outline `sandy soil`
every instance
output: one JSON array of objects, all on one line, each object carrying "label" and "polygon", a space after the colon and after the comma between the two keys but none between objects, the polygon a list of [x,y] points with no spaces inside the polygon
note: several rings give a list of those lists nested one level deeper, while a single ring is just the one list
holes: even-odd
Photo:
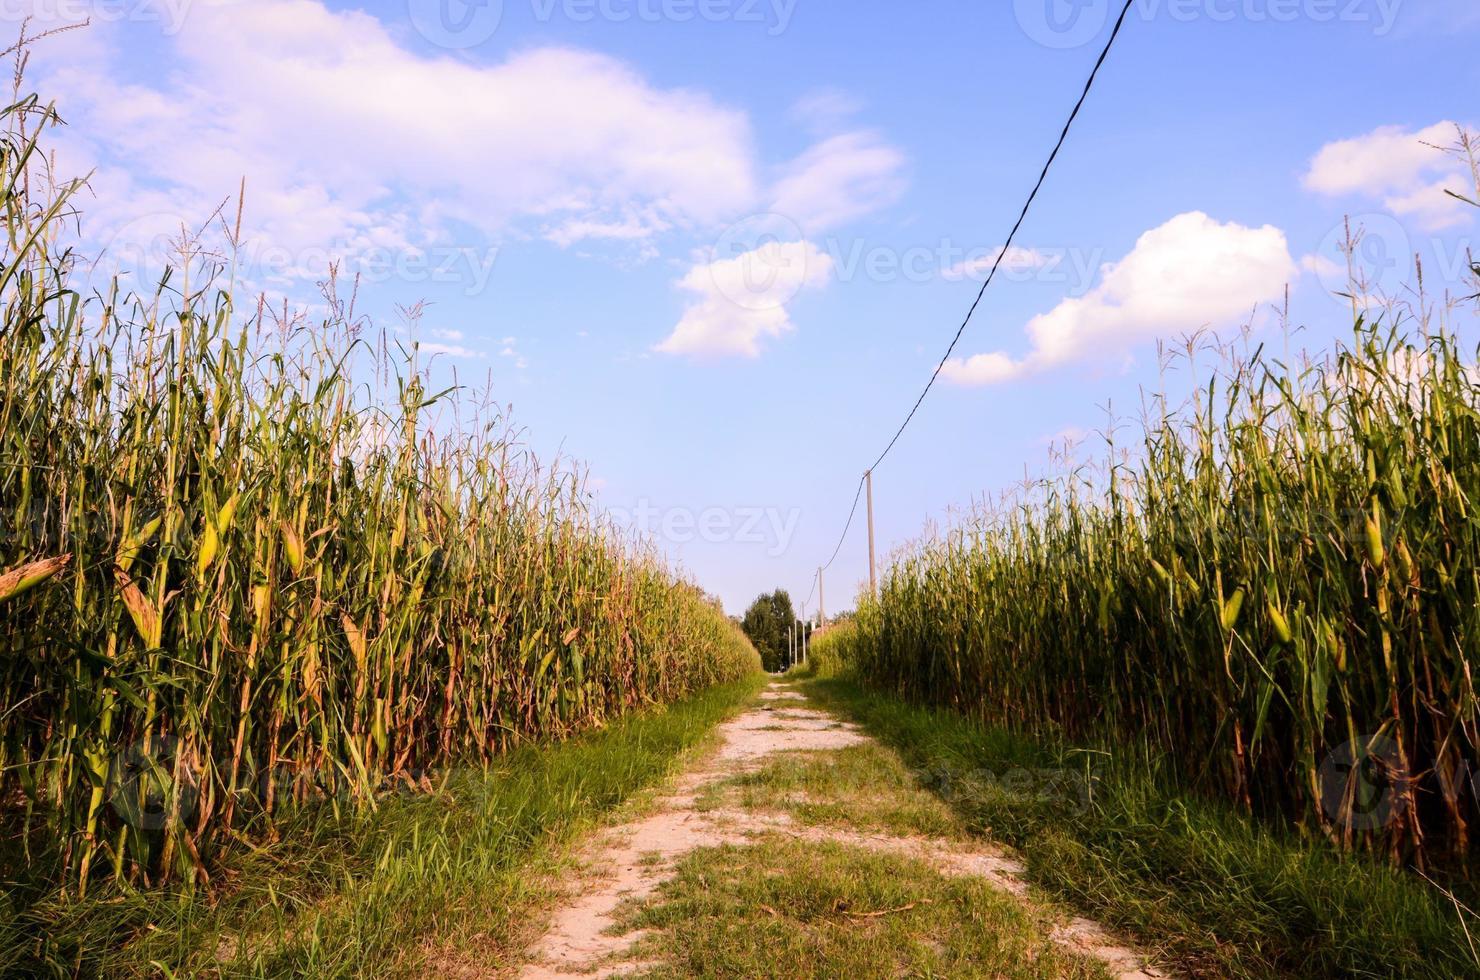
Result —
[{"label": "sandy soil", "polygon": [[[729,809],[697,810],[696,801],[707,785],[757,767],[775,753],[837,749],[869,740],[859,728],[815,708],[793,691],[772,689],[761,694],[758,704],[720,727],[718,748],[674,782],[641,819],[603,832],[586,851],[582,862],[586,873],[576,876],[565,904],[555,912],[548,930],[528,951],[527,964],[518,975],[526,980],[620,976],[638,971],[652,964],[620,961],[642,934],[613,935],[614,912],[623,901],[649,896],[670,876],[677,861],[696,848],[743,843],[757,834],[780,834],[806,840],[824,840],[921,859],[948,875],[976,875],[1026,902],[1031,900],[1020,865],[1002,852],[943,839],[867,835],[840,828],[797,825],[784,815]],[[1101,960],[1113,976],[1126,980],[1148,980],[1167,977],[1091,920],[1075,918],[1056,928],[1049,938],[1075,951]]]}]

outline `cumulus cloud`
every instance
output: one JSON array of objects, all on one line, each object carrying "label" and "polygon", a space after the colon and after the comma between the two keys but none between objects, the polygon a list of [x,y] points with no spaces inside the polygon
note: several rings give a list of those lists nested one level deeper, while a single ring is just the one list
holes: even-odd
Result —
[{"label": "cumulus cloud", "polygon": [[996,384],[1078,360],[1126,350],[1137,342],[1192,331],[1206,325],[1226,325],[1248,314],[1254,304],[1274,300],[1297,273],[1284,233],[1275,227],[1250,228],[1234,223],[1220,223],[1201,212],[1188,212],[1142,235],[1128,256],[1105,267],[1099,284],[1083,296],[1064,300],[1052,310],[1034,317],[1026,327],[1032,350],[1019,359],[1001,351],[948,360],[941,373],[947,380],[964,385]]},{"label": "cumulus cloud", "polygon": [[[754,355],[764,339],[793,328],[785,306],[795,291],[825,282],[833,263],[804,239],[894,204],[904,190],[904,155],[877,132],[845,129],[859,105],[842,91],[818,89],[798,103],[792,115],[816,141],[798,157],[775,168],[760,166],[749,116],[703,92],[654,82],[618,58],[571,47],[522,47],[493,63],[423,51],[389,22],[362,10],[332,8],[322,0],[196,0],[174,33],[161,35],[128,20],[107,19],[37,49],[32,77],[70,123],[58,138],[60,171],[92,174],[92,195],[82,208],[83,236],[93,253],[142,237],[152,251],[167,251],[184,226],[196,231],[215,213],[214,235],[234,221],[238,180],[246,176],[244,236],[237,257],[240,282],[284,297],[310,289],[336,260],[348,276],[378,257],[426,256],[428,269],[490,241],[542,239],[562,248],[608,250],[645,262],[676,242],[712,241],[717,230],[747,215],[777,211],[805,229],[701,258],[677,285],[696,298],[660,350]],[[751,260],[794,262],[797,269],[736,305],[719,285],[750,252]],[[441,338],[445,355],[464,355],[461,344]]]},{"label": "cumulus cloud", "polygon": [[[38,52],[36,64],[69,123],[66,151],[83,168],[97,167],[98,202],[85,212],[88,220],[118,223],[136,216],[109,212],[122,200],[132,209],[204,217],[248,175],[247,216],[249,228],[292,252],[338,242],[348,252],[373,246],[403,248],[465,225],[494,236],[521,219],[546,226],[555,240],[637,237],[673,226],[704,226],[753,207],[759,197],[748,118],[699,92],[655,86],[617,58],[570,48],[527,48],[494,65],[420,54],[406,47],[375,17],[355,10],[331,10],[317,0],[253,0],[251,4],[199,2],[166,45],[172,61],[167,81],[130,79],[127,25],[104,23]],[[83,43],[89,57],[74,57]]]},{"label": "cumulus cloud", "polygon": [[719,259],[695,266],[678,282],[680,287],[697,295],[698,299],[689,305],[672,333],[654,349],[665,353],[711,356],[735,355],[753,357],[760,353],[762,339],[780,336],[794,328],[786,305],[803,289],[820,287],[830,278],[833,258],[808,241],[770,241],[737,257]]},{"label": "cumulus cloud", "polygon": [[[728,227],[717,244],[677,283],[680,288],[697,295],[668,337],[653,348],[666,354],[758,357],[763,341],[795,329],[787,306],[802,289],[819,287],[830,279],[835,260],[806,237],[841,225],[894,203],[904,191],[904,155],[873,132],[856,131],[823,139],[789,164],[771,191],[771,208]],[[813,97],[807,111],[819,113],[852,111],[836,93],[825,93]]]},{"label": "cumulus cloud", "polygon": [[1023,366],[1001,351],[977,354],[964,358],[952,358],[941,367],[941,376],[948,381],[964,386],[981,386],[999,383],[1011,380],[1020,374]]},{"label": "cumulus cloud", "polygon": [[1410,218],[1426,229],[1439,230],[1469,221],[1471,210],[1445,193],[1446,189],[1463,193],[1474,184],[1453,157],[1436,148],[1454,143],[1458,127],[1453,122],[1445,121],[1412,132],[1400,126],[1385,126],[1359,137],[1327,143],[1313,158],[1303,180],[1306,188],[1325,195],[1355,195],[1377,200],[1396,215]]}]

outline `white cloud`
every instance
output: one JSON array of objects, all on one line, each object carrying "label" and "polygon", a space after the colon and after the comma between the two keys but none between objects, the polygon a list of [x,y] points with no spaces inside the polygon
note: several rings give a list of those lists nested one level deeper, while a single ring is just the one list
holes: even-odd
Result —
[{"label": "white cloud", "polygon": [[443,355],[460,358],[479,359],[485,356],[482,352],[459,345],[433,342],[420,342],[416,345],[421,353],[432,355]]},{"label": "white cloud", "polygon": [[952,358],[942,366],[941,375],[948,381],[965,386],[982,386],[1004,382],[1012,379],[1020,373],[1021,367],[1007,354],[999,352],[977,354],[966,358]]},{"label": "white cloud", "polygon": [[1026,328],[1033,347],[1022,359],[996,352],[949,360],[941,372],[946,379],[966,386],[999,383],[1076,360],[1123,352],[1139,341],[1191,332],[1205,326],[1224,326],[1247,315],[1255,305],[1276,299],[1298,272],[1283,232],[1272,226],[1250,228],[1233,223],[1221,224],[1202,212],[1188,212],[1142,235],[1126,258],[1106,266],[1099,284],[1083,296],[1064,300],[1051,311],[1034,317]]},{"label": "white cloud", "polygon": [[71,126],[63,138],[71,162],[101,166],[86,215],[99,237],[143,208],[203,218],[247,176],[247,226],[290,253],[338,244],[347,252],[376,245],[393,249],[453,234],[456,222],[496,235],[518,219],[533,219],[554,227],[562,238],[624,237],[675,225],[707,225],[753,207],[759,198],[748,118],[698,92],[654,86],[614,57],[568,48],[525,49],[492,66],[418,54],[400,45],[384,24],[362,11],[332,11],[316,0],[253,0],[251,4],[201,2],[169,43],[171,67],[145,85],[130,80],[127,25],[104,23],[88,30],[89,58],[79,59],[70,42],[40,49],[34,64]]},{"label": "white cloud", "polygon": [[1396,215],[1412,217],[1422,228],[1437,231],[1468,223],[1473,214],[1473,207],[1460,202],[1446,192],[1467,193],[1472,190],[1462,172],[1456,169],[1452,174],[1386,198],[1383,204]]},{"label": "white cloud", "polygon": [[671,335],[654,349],[671,354],[759,356],[763,339],[778,336],[794,328],[786,306],[802,289],[819,287],[827,282],[833,266],[833,258],[808,241],[782,242],[772,241],[744,254],[694,266],[677,285],[698,295],[698,301],[689,305]]},{"label": "white cloud", "polygon": [[858,131],[831,137],[816,144],[787,166],[785,174],[775,185],[770,210],[789,219],[810,235],[841,225],[894,203],[904,193],[905,181],[901,173],[905,163],[904,155],[874,132]]},{"label": "white cloud", "polygon": [[1453,157],[1436,148],[1453,144],[1456,136],[1456,123],[1444,121],[1413,132],[1398,126],[1381,127],[1363,136],[1328,143],[1314,156],[1303,182],[1308,189],[1327,195],[1357,195],[1381,200],[1384,206],[1397,215],[1411,218],[1427,229],[1438,230],[1468,221],[1472,210],[1444,193],[1447,188],[1464,194],[1474,185]]},{"label": "white cloud", "polygon": [[[904,155],[876,132],[836,132],[859,107],[844,93],[824,89],[800,101],[793,114],[822,139],[762,180],[748,115],[702,92],[653,83],[620,59],[564,46],[518,49],[494,64],[420,52],[385,22],[364,11],[332,9],[321,0],[195,0],[177,35],[161,36],[133,22],[110,20],[42,46],[32,62],[33,82],[57,102],[68,123],[57,146],[64,173],[95,172],[81,218],[88,251],[141,232],[157,249],[166,229],[196,228],[225,202],[224,225],[234,222],[238,182],[246,176],[244,231],[237,272],[244,287],[288,296],[305,291],[338,259],[352,275],[368,257],[428,255],[428,268],[492,240],[542,238],[581,256],[588,243],[643,262],[676,239],[712,241],[717,228],[769,208],[814,231],[830,229],[894,203],[904,191]],[[712,280],[748,248],[752,259],[768,257],[758,241],[701,260],[680,285],[698,296],[661,350],[756,352],[761,339],[792,329],[784,302],[797,290],[825,281],[832,263],[794,231],[780,237],[778,257],[807,267],[779,302],[729,304]]]}]

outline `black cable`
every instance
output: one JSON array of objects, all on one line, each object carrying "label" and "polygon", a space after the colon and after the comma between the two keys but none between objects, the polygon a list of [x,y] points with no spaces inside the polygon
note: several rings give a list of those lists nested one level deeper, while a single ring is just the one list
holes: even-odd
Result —
[{"label": "black cable", "polygon": [[833,554],[826,563],[822,566],[822,570],[827,570],[837,558],[856,513],[859,501],[861,497],[864,485],[865,477],[861,477],[856,491],[854,500],[846,523]]},{"label": "black cable", "polygon": [[[1135,0],[1127,0],[1098,59],[1054,146],[1003,245],[996,255],[989,273],[946,350],[910,411],[883,451],[869,468],[869,473],[885,459],[916,414],[960,340],[1024,222],[1079,113],[1085,104],[1099,73],[1121,31]],[[860,480],[849,516],[831,558],[822,568],[826,571],[837,558],[854,518],[867,475]]]},{"label": "black cable", "polygon": [[1105,62],[1119,34],[1135,0],[1127,0],[1106,44],[1095,64],[1082,92],[1071,112],[1054,147],[1006,240],[996,257],[986,279],[947,349],[911,410],[884,450],[869,469],[875,469],[889,453],[915,415],[954,350],[1012,244],[1062,147],[1074,122],[1087,99],[1100,69]]}]

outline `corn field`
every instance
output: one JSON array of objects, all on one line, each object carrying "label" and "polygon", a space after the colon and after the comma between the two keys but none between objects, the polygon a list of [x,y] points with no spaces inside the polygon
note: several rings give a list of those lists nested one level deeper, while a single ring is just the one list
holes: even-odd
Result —
[{"label": "corn field", "polygon": [[1412,310],[1383,324],[1359,319],[1353,340],[1319,363],[1288,368],[1259,349],[1224,350],[1225,363],[1184,408],[1170,412],[1154,399],[1134,452],[1112,442],[1105,465],[1072,468],[903,552],[883,579],[877,601],[863,601],[855,623],[821,639],[814,655],[821,664],[842,661],[868,681],[911,698],[953,707],[985,721],[1056,739],[1138,748],[1166,759],[1180,780],[1265,817],[1295,820],[1306,832],[1414,862],[1468,855],[1477,808],[1472,780],[1480,771],[1480,730],[1473,673],[1480,646],[1480,386],[1474,352]]},{"label": "corn field", "polygon": [[460,392],[428,393],[425,378],[386,342],[367,342],[363,323],[330,285],[322,324],[233,307],[229,267],[182,244],[181,261],[152,288],[128,293],[116,283],[85,298],[65,235],[78,186],[49,183],[39,142],[56,118],[33,98],[10,107],[0,159],[7,233],[0,279],[0,763],[0,817],[33,861],[53,861],[78,892],[103,876],[143,884],[208,882],[212,849],[228,838],[265,829],[280,808],[326,797],[374,807],[377,792],[423,786],[436,766],[486,758],[525,738],[563,736],[760,668],[753,648],[710,600],[593,515],[575,470],[537,466],[503,416]]}]

